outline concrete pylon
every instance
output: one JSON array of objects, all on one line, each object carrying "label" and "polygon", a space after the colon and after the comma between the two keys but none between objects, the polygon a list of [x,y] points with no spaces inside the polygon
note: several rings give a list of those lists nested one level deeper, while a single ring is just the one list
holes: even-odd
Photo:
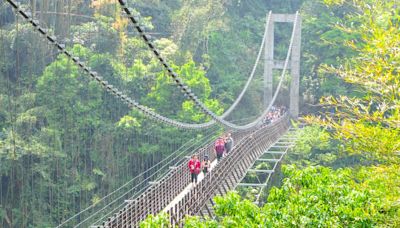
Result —
[{"label": "concrete pylon", "polygon": [[[273,70],[278,69],[282,70],[284,67],[284,60],[274,60],[274,37],[275,33],[274,31],[274,27],[275,22],[288,23],[295,23],[296,14],[271,14],[270,22],[267,25],[267,34],[264,47],[264,93],[264,101],[267,107],[272,100],[273,92]],[[288,70],[290,69],[291,74],[290,97],[290,102],[289,109],[290,113],[293,118],[297,118],[299,114],[299,95],[300,73],[300,63],[301,41],[301,18],[299,14],[297,21],[297,23],[294,33],[294,37]]]}]

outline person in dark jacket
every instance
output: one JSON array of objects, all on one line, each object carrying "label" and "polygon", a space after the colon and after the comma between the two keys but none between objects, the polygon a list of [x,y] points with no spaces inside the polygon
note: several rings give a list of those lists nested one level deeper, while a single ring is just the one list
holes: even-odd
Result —
[{"label": "person in dark jacket", "polygon": [[204,160],[202,162],[202,168],[204,175],[205,176],[209,171],[210,167],[210,163],[208,155],[205,155]]},{"label": "person in dark jacket", "polygon": [[226,135],[225,142],[225,153],[227,154],[232,150],[234,143],[234,141],[231,135],[231,133],[229,133]]}]

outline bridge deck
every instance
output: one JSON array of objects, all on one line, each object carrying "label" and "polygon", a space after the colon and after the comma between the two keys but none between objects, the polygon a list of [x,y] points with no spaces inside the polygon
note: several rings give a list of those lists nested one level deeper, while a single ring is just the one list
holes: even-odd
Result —
[{"label": "bridge deck", "polygon": [[[289,116],[286,115],[277,121],[269,125],[261,126],[257,130],[246,132],[233,132],[232,135],[235,140],[235,146],[232,150],[229,155],[225,157],[216,165],[216,158],[213,148],[213,141],[203,147],[199,151],[195,151],[201,159],[208,154],[213,165],[205,179],[202,173],[199,177],[198,183],[195,188],[190,185],[190,174],[187,167],[187,160],[173,169],[164,177],[158,182],[153,184],[140,195],[127,204],[119,211],[102,223],[100,226],[105,227],[136,227],[150,214],[155,215],[162,211],[167,212],[169,216],[172,226],[182,226],[182,221],[186,215],[202,215],[202,209],[207,207],[208,201],[213,204],[212,199],[218,195],[223,195],[237,186],[256,160],[282,136],[289,129]],[[274,159],[277,154],[273,154],[270,159]],[[281,147],[274,150],[284,153],[280,151]]]}]

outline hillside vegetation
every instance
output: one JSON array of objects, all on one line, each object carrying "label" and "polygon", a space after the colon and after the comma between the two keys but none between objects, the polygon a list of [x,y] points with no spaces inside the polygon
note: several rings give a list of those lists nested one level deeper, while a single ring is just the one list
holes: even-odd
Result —
[{"label": "hillside vegetation", "polygon": [[[232,104],[244,85],[254,63],[262,37],[267,13],[271,10],[275,13],[295,13],[298,9],[302,16],[301,105],[302,119],[310,125],[298,131],[299,137],[296,146],[286,159],[282,171],[282,180],[265,195],[263,204],[259,206],[233,192],[222,198],[215,198],[217,218],[202,220],[197,217],[187,217],[184,227],[396,227],[400,226],[400,176],[399,172],[400,134],[400,6],[393,1],[368,0],[128,0],[129,5],[141,19],[140,23],[152,37],[156,46],[183,80],[209,109],[220,115]],[[87,207],[98,204],[102,198],[137,176],[154,165],[192,139],[197,139],[210,133],[206,131],[189,131],[162,125],[127,107],[105,91],[67,58],[51,46],[25,21],[13,11],[7,1],[1,1],[0,9],[0,227],[54,227]],[[23,8],[32,13],[67,49],[108,81],[142,104],[167,117],[193,123],[200,123],[210,120],[182,95],[121,11],[119,4],[113,0],[18,0]],[[258,115],[262,109],[263,63],[256,71],[256,77],[237,109],[228,119],[235,120]],[[285,59],[291,26],[276,25],[275,59]],[[158,227],[169,224],[165,214],[151,216],[143,222],[142,227]],[[288,105],[288,84],[285,83],[277,100],[278,105]],[[76,219],[81,222],[90,212]]]}]

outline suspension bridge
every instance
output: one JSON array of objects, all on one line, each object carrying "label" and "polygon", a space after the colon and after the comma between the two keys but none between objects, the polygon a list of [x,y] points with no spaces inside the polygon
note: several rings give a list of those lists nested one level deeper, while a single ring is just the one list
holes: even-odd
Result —
[{"label": "suspension bridge", "polygon": [[[231,106],[221,115],[212,112],[184,82],[156,47],[151,37],[140,24],[140,18],[133,14],[132,10],[124,0],[118,0],[119,6],[148,47],[176,85],[186,98],[190,100],[205,114],[212,119],[206,123],[187,123],[166,117],[141,104],[107,81],[97,72],[88,67],[86,63],[76,56],[31,13],[14,0],[6,0],[9,5],[14,8],[14,12],[31,25],[38,35],[46,39],[51,45],[68,58],[90,78],[96,82],[112,96],[151,119],[166,125],[182,129],[196,130],[203,129],[210,130],[200,139],[192,140],[140,175],[124,185],[100,199],[100,203],[93,204],[71,217],[63,219],[57,227],[135,227],[149,215],[164,212],[168,214],[172,225],[179,225],[186,215],[213,216],[213,198],[218,195],[225,195],[228,191],[243,187],[258,188],[255,203],[261,203],[260,199],[274,173],[278,170],[281,161],[295,140],[291,134],[290,119],[296,119],[299,114],[299,86],[300,64],[301,20],[299,13],[293,14],[276,14],[269,12],[266,17],[265,30],[254,66],[248,79],[241,92]],[[266,106],[260,115],[249,123],[242,123],[226,120],[242,99],[253,79],[262,56],[264,61],[264,101]],[[273,106],[284,82],[285,74],[290,69],[290,97],[289,110],[280,118],[269,124],[264,124],[263,120]],[[285,60],[274,60],[274,27],[275,23],[288,23],[293,24],[288,50]],[[212,162],[211,171],[200,180],[196,187],[191,187],[187,164],[190,154],[198,153],[200,160],[207,154]],[[217,164],[213,147],[213,142],[218,134],[218,127],[222,127],[232,132],[235,143],[234,149]],[[245,177],[250,173],[263,174],[263,179],[255,183],[246,182]],[[281,74],[274,93],[273,88],[273,69],[281,69]],[[255,165],[260,162],[265,162],[269,164],[268,169],[254,169]],[[126,191],[124,190],[133,183],[135,184]]]}]

